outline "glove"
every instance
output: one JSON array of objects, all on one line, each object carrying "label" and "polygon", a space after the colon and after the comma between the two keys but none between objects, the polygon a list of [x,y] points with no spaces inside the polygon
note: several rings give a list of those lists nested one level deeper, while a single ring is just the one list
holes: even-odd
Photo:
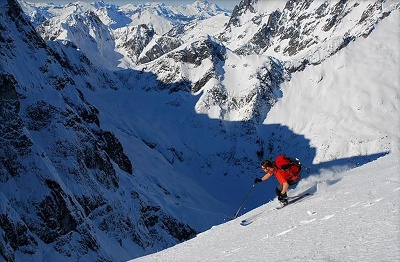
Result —
[{"label": "glove", "polygon": [[254,183],[255,184],[260,183],[258,182],[262,182],[262,179],[258,178],[255,178]]}]

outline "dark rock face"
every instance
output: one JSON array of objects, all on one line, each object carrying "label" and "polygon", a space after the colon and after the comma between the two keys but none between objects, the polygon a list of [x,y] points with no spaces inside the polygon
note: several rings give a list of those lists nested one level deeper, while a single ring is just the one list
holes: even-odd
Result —
[{"label": "dark rock face", "polygon": [[139,63],[145,63],[150,62],[158,58],[167,53],[168,53],[177,48],[182,44],[182,41],[176,38],[162,36],[162,37],[159,38],[155,40],[155,44],[149,48],[148,47],[149,50],[144,53],[139,59]]},{"label": "dark rock face", "polygon": [[4,183],[13,177],[15,177],[26,171],[26,167],[18,159],[29,156],[32,152],[31,147],[33,143],[30,138],[23,133],[24,124],[19,115],[20,104],[15,87],[17,84],[15,80],[11,75],[5,74],[0,74],[0,131],[1,135],[0,140],[0,181]]},{"label": "dark rock face", "polygon": [[238,6],[235,6],[228,24],[227,27],[233,26],[237,27],[241,25],[240,21],[240,17],[246,13],[248,11],[252,13],[256,13],[256,11],[254,8],[253,4],[257,3],[259,1],[257,0],[242,0]]},{"label": "dark rock face", "polygon": [[0,214],[0,220],[1,228],[5,234],[3,236],[6,241],[2,245],[0,251],[0,255],[7,261],[14,261],[14,251],[18,250],[26,254],[34,254],[38,249],[38,243],[35,238],[34,234],[32,234],[29,228],[21,221],[15,222],[14,219],[10,218],[8,214]]},{"label": "dark rock face", "polygon": [[172,58],[176,61],[181,62],[193,64],[197,66],[200,66],[203,60],[208,59],[214,60],[217,59],[221,61],[225,60],[224,56],[225,48],[209,38],[198,41],[194,43],[189,47],[183,50],[176,51],[174,52],[170,52],[166,57]]},{"label": "dark rock face", "polygon": [[48,195],[41,201],[35,205],[37,214],[41,221],[40,223],[34,226],[35,232],[39,235],[40,239],[46,243],[51,243],[70,232],[77,230],[77,226],[82,223],[82,220],[77,217],[80,213],[76,205],[73,203],[72,198],[65,193],[57,182],[50,180],[45,180],[45,184],[50,190],[50,194]]},{"label": "dark rock face", "polygon": [[[98,251],[104,248],[99,240],[98,231],[102,232],[122,247],[124,240],[143,249],[151,248],[157,241],[165,242],[165,248],[172,242],[178,243],[194,236],[197,232],[188,225],[182,223],[161,209],[151,209],[152,203],[138,193],[125,194],[126,187],[121,187],[120,177],[134,175],[131,159],[125,154],[123,145],[113,132],[103,129],[99,116],[99,110],[86,98],[84,89],[95,90],[93,79],[102,79],[112,89],[115,84],[115,78],[93,66],[85,56],[80,56],[82,64],[73,63],[66,53],[47,45],[25,18],[17,1],[1,2],[0,21],[0,166],[1,200],[0,223],[1,238],[0,245],[0,256],[7,261],[14,261],[16,251],[28,255],[39,256],[44,243],[49,249],[75,261],[87,255],[99,261],[109,260],[113,257]],[[26,62],[28,75],[38,75],[37,81],[29,82],[25,81],[13,66],[22,56]],[[94,14],[88,14],[89,22],[100,27],[101,22]],[[70,52],[77,48],[72,45],[66,45],[66,51]],[[138,214],[147,209],[152,213],[144,212],[143,218]],[[133,212],[126,213],[127,205]],[[152,34],[150,29],[148,33],[150,39]],[[165,53],[167,47],[162,47]],[[19,50],[24,50],[23,56]]]},{"label": "dark rock face", "polygon": [[129,52],[130,56],[134,59],[138,58],[144,49],[149,43],[155,34],[154,29],[146,25],[139,25],[138,27],[134,28],[132,28],[130,33],[131,37],[123,44],[123,47]]},{"label": "dark rock face", "polygon": [[104,149],[113,161],[123,170],[130,174],[133,174],[132,167],[132,165],[129,159],[123,152],[123,148],[121,144],[118,140],[113,133],[107,131],[101,133],[101,138],[102,136],[104,143],[105,141],[104,148]]}]

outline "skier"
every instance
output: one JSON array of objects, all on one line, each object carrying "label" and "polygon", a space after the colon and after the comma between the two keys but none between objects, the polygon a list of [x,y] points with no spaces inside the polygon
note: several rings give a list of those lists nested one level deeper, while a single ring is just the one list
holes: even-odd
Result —
[{"label": "skier", "polygon": [[292,159],[282,154],[277,157],[275,161],[265,160],[261,161],[261,167],[265,174],[262,178],[257,178],[254,180],[254,184],[264,181],[268,179],[274,174],[280,184],[276,188],[276,193],[280,202],[284,206],[288,204],[287,192],[289,187],[297,184],[301,178],[300,169],[301,171],[301,165],[298,159]]}]

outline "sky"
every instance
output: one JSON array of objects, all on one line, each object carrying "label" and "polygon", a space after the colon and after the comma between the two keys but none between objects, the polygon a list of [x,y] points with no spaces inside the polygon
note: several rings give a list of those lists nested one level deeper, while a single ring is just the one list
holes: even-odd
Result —
[{"label": "sky", "polygon": [[[176,6],[190,4],[196,1],[194,0],[160,0],[156,1],[140,0],[105,0],[104,2],[111,4],[123,5],[126,4],[140,4],[150,2],[155,2],[164,3],[167,5],[171,5]],[[241,0],[207,0],[208,2],[216,4],[222,8],[225,8],[229,10],[233,10],[234,6],[239,4]],[[57,4],[67,4],[71,2],[77,2],[74,0],[29,0],[26,2],[51,2]],[[95,1],[93,0],[84,0],[84,2],[88,2],[90,3]]]}]

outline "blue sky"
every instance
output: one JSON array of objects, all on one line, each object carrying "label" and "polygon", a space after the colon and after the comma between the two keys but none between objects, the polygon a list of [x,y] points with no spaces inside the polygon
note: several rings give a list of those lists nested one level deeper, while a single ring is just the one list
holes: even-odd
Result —
[{"label": "blue sky", "polygon": [[[164,3],[167,5],[175,5],[173,6],[190,4],[196,1],[194,0],[159,0],[155,1],[141,0],[105,0],[103,1],[110,4],[114,4],[121,5],[130,3],[133,4],[138,4],[150,2],[155,2]],[[239,4],[241,0],[207,0],[208,2],[217,4],[219,6],[226,9],[233,10],[234,6]],[[79,0],[27,0],[27,2],[51,2],[57,4],[65,4],[78,1]],[[93,2],[96,0],[83,0],[86,2]]]}]

